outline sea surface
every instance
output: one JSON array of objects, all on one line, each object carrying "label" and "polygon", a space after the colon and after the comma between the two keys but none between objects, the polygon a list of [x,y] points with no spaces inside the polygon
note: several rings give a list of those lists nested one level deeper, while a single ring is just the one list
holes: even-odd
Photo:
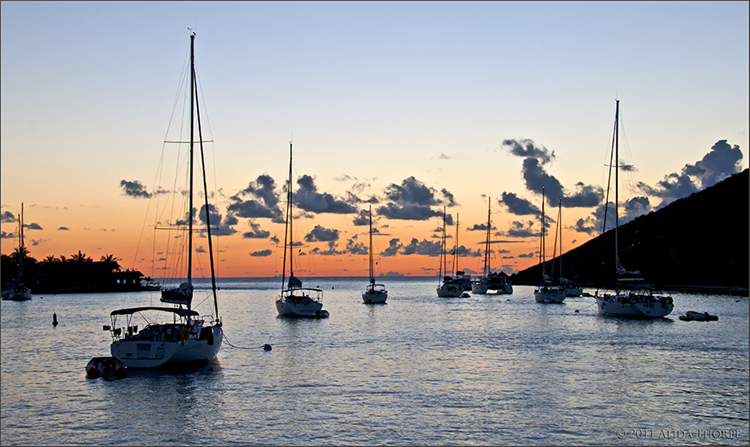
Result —
[{"label": "sea surface", "polygon": [[[435,278],[387,278],[389,297],[386,305],[362,305],[367,278],[308,278],[304,285],[324,288],[324,308],[331,313],[328,319],[278,319],[274,304],[280,285],[277,279],[219,279],[219,308],[227,338],[215,362],[185,371],[129,371],[126,379],[86,379],[84,367],[91,357],[109,355],[110,334],[101,328],[109,323],[112,309],[159,304],[157,293],[67,294],[36,296],[29,302],[2,301],[1,352],[0,441],[3,445],[673,445],[748,445],[749,327],[748,297],[672,293],[676,308],[666,319],[634,320],[598,316],[593,298],[568,298],[562,305],[535,303],[531,286],[514,286],[514,295],[437,298]],[[691,309],[720,316],[717,322],[688,322],[677,319]],[[52,326],[53,313],[60,325]]]}]

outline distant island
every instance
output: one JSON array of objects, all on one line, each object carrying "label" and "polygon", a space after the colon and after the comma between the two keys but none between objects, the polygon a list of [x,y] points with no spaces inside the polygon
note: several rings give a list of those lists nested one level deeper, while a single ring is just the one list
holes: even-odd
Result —
[{"label": "distant island", "polygon": [[[122,292],[156,290],[160,287],[139,271],[130,269],[122,270],[120,266],[114,259],[113,255],[102,256],[100,261],[94,261],[80,251],[69,257],[62,256],[58,257],[49,256],[40,262],[24,253],[24,283],[30,286],[33,294],[44,294],[106,292]],[[19,254],[17,250],[9,255],[2,254],[1,274],[4,281],[18,277],[18,260]]]},{"label": "distant island", "polygon": [[[639,217],[619,228],[619,237],[621,265],[628,270],[639,270],[650,284],[663,290],[681,290],[694,292],[747,294],[750,281],[749,205],[750,177],[746,169],[714,185],[676,201],[661,209]],[[615,281],[614,230],[609,231],[562,255],[563,277],[587,286],[612,287]],[[514,285],[535,285],[541,282],[542,274],[541,263],[510,276]],[[552,260],[546,262],[546,272],[550,271]]]}]

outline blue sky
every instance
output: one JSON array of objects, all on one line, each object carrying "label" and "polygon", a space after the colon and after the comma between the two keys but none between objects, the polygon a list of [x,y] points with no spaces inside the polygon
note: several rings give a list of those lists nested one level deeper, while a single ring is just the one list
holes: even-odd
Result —
[{"label": "blue sky", "polygon": [[[128,231],[118,226],[143,214],[143,204],[124,195],[120,182],[137,180],[150,188],[188,49],[190,26],[196,33],[196,57],[207,119],[215,142],[217,185],[228,199],[264,173],[284,183],[290,138],[295,141],[295,165],[298,175],[313,175],[318,190],[338,197],[352,191],[374,195],[413,176],[428,187],[453,193],[462,219],[469,227],[486,217],[486,197],[512,193],[538,206],[541,199],[524,178],[523,158],[512,154],[504,141],[528,139],[556,155],[543,169],[572,193],[578,184],[604,187],[616,98],[621,100],[624,145],[635,168],[632,185],[642,182],[654,191],[666,177],[702,160],[721,139],[742,152],[738,167],[748,167],[748,2],[9,2],[1,2],[2,211],[16,214],[21,201],[44,229],[81,227]],[[405,222],[391,222],[390,229],[405,241],[424,237],[425,228],[396,228]],[[41,250],[62,250],[55,234],[32,233]],[[495,201],[499,226],[508,228],[516,218]],[[566,212],[571,223],[591,216],[593,208],[577,207]],[[107,250],[115,241],[104,239],[90,251]],[[320,225],[330,229],[337,225],[320,215]],[[73,238],[73,230],[65,236],[79,245],[89,238]],[[654,209],[661,201],[652,195],[650,205]],[[13,245],[3,238],[3,254]]]}]

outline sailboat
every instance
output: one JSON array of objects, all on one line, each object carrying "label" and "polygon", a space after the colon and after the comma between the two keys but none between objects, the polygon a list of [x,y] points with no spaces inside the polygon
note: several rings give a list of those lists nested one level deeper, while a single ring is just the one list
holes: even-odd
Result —
[{"label": "sailboat", "polygon": [[388,293],[383,284],[376,284],[374,276],[373,249],[372,237],[373,233],[372,228],[372,210],[370,205],[369,212],[369,262],[370,282],[362,296],[363,302],[366,304],[372,304],[385,303],[388,297]]},{"label": "sailboat", "polygon": [[[292,145],[290,141],[290,153],[289,176],[287,187],[287,200],[285,234],[284,251],[284,257],[282,271],[281,293],[275,303],[279,317],[300,317],[323,318],[330,316],[328,311],[322,309],[323,291],[318,288],[303,288],[301,280],[294,276],[293,261],[293,249],[294,245],[292,229],[293,221],[293,193],[292,170]],[[285,286],[287,256],[289,261],[289,277],[288,282]]]},{"label": "sailboat", "polygon": [[[553,252],[552,272],[554,278],[555,262],[559,263],[559,284],[564,288],[566,297],[579,297],[583,292],[581,288],[574,282],[562,276],[562,260],[563,248],[562,237],[563,233],[562,220],[562,199],[560,198],[558,210],[558,217],[556,229],[555,244]],[[559,240],[560,254],[559,259],[556,255],[558,244]]]},{"label": "sailboat", "polygon": [[[619,215],[618,211],[619,195],[619,100],[616,100],[616,111],[612,151],[614,155],[615,181],[615,269],[616,277],[614,294],[606,293],[600,296],[596,294],[595,298],[600,315],[640,318],[658,318],[663,317],[671,313],[674,307],[673,300],[670,296],[654,296],[652,287],[646,283],[639,271],[628,271],[621,266],[619,254]],[[610,163],[610,178],[612,167]]]},{"label": "sailboat", "polygon": [[471,282],[471,289],[473,294],[487,294],[489,290],[494,290],[499,294],[512,294],[512,284],[507,275],[503,271],[497,272],[492,272],[490,265],[490,246],[491,224],[491,198],[489,198],[487,229],[484,254],[485,254],[483,272],[483,276],[476,281]]},{"label": "sailboat", "polygon": [[[439,277],[443,282],[437,287],[437,293],[438,297],[458,297],[462,296],[463,288],[460,282],[454,276],[448,275],[447,268],[446,237],[446,212],[444,207],[442,238],[439,271]],[[454,270],[456,266],[456,258],[458,250],[458,243],[456,243],[456,248],[453,254],[454,256]],[[457,236],[458,234],[458,216],[457,218]]]},{"label": "sailboat", "polygon": [[24,245],[23,226],[23,202],[21,205],[21,212],[18,217],[19,223],[19,246],[16,251],[18,262],[18,277],[10,281],[6,289],[2,293],[2,300],[23,301],[32,300],[32,293],[30,288],[25,285],[23,267],[26,250]]},{"label": "sailboat", "polygon": [[542,192],[541,234],[540,243],[540,257],[542,268],[542,284],[535,289],[534,294],[536,302],[541,303],[562,303],[566,296],[564,287],[559,284],[552,282],[552,278],[546,274],[545,269],[546,258],[545,235],[546,231],[545,224],[544,199],[544,186]]},{"label": "sailboat", "polygon": [[[187,280],[176,289],[162,290],[161,302],[175,305],[161,307],[147,306],[119,309],[111,312],[111,326],[103,326],[111,333],[112,341],[110,348],[112,356],[129,368],[155,368],[163,366],[206,363],[217,356],[223,340],[222,322],[219,317],[211,231],[208,215],[205,220],[210,260],[213,304],[214,314],[205,316],[191,308],[193,297],[192,272],[193,208],[193,161],[196,142],[200,150],[206,213],[209,209],[205,164],[196,79],[194,48],[195,33],[191,33],[190,50],[190,144],[189,159],[189,207],[186,211],[188,248],[187,255]],[[134,319],[136,315],[143,317],[146,323],[140,330]],[[198,133],[197,142],[194,135],[196,124]],[[124,324],[118,324],[118,318],[124,318]]]}]

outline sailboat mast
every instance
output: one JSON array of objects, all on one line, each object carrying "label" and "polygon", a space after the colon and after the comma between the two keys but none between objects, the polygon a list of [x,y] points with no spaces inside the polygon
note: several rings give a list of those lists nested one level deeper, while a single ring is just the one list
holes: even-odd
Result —
[{"label": "sailboat mast", "polygon": [[293,275],[292,261],[293,251],[291,247],[292,242],[291,238],[292,222],[292,144],[290,140],[290,155],[289,174],[287,186],[287,197],[286,220],[284,246],[284,257],[282,267],[282,278],[281,289],[283,293],[285,279],[287,251],[289,252],[290,274],[290,279]]},{"label": "sailboat mast", "polygon": [[443,225],[442,234],[441,253],[440,255],[441,257],[439,265],[439,284],[443,279],[444,273],[447,272],[447,263],[445,251],[446,239],[446,207],[444,207]]},{"label": "sailboat mast", "polygon": [[192,213],[193,209],[193,163],[194,141],[194,111],[195,89],[194,47],[195,33],[191,33],[191,59],[190,64],[191,74],[190,115],[191,113],[190,124],[190,145],[189,168],[189,204],[187,220],[188,220],[188,259],[187,282],[191,284],[192,270],[192,245],[193,241],[192,226],[193,217]]},{"label": "sailboat mast", "polygon": [[458,276],[458,271],[459,269],[458,264],[459,254],[458,256],[459,248],[459,213],[457,213],[456,228],[456,236],[455,249],[453,261],[454,265],[454,276]]},{"label": "sailboat mast", "polygon": [[[206,215],[206,220],[210,267],[211,271],[212,289],[216,319],[218,320],[218,302],[216,294],[216,278],[212,242],[210,215],[210,211],[208,197],[208,193],[203,145],[202,130],[200,118],[198,94],[197,95],[197,87],[194,92],[195,107],[196,111],[201,161],[204,195],[204,203]],[[193,77],[195,79],[195,67],[193,63],[192,67]]]},{"label": "sailboat mast", "polygon": [[485,251],[484,276],[489,276],[490,272],[490,258],[489,254],[490,246],[491,221],[491,197],[489,197],[488,214],[487,229]]},{"label": "sailboat mast", "polygon": [[21,205],[21,212],[19,216],[19,250],[18,264],[19,266],[18,275],[23,281],[23,260],[25,256],[24,242],[23,231],[23,202]]},{"label": "sailboat mast", "polygon": [[[618,210],[619,200],[619,100],[616,100],[615,136],[615,206],[614,204],[615,211],[615,265],[616,269],[620,269],[619,252],[619,214]],[[617,291],[619,294],[619,281],[616,281],[617,285]]]},{"label": "sailboat mast", "polygon": [[369,243],[370,247],[369,254],[369,258],[370,280],[371,284],[375,283],[374,277],[373,254],[372,249],[373,251],[372,234],[372,217],[371,204],[369,210]]},{"label": "sailboat mast", "polygon": [[545,253],[545,224],[544,203],[545,199],[544,190],[544,186],[542,192],[542,204],[541,227],[540,254],[540,260],[542,265],[543,281],[544,281],[546,275],[545,268],[545,260],[546,262]]}]

